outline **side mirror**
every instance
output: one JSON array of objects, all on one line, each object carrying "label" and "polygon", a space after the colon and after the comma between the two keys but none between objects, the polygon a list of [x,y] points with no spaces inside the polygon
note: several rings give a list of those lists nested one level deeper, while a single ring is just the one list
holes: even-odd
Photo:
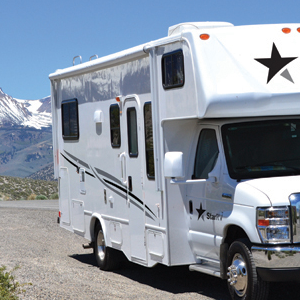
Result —
[{"label": "side mirror", "polygon": [[164,169],[164,173],[165,177],[178,178],[183,178],[184,176],[183,157],[183,153],[181,152],[167,152],[166,154],[165,152]]}]

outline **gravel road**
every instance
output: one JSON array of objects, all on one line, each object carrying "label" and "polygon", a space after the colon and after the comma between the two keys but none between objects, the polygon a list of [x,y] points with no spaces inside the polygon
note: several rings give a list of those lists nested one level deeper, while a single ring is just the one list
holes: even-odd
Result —
[{"label": "gravel road", "polygon": [[[32,285],[25,286],[26,292],[20,299],[123,299],[218,299],[229,300],[226,282],[214,277],[195,272],[190,272],[187,267],[166,267],[160,265],[150,269],[127,262],[124,262],[119,270],[112,272],[104,272],[97,268],[91,249],[85,250],[81,246],[86,240],[59,227],[56,221],[57,213],[55,210],[0,207],[0,236],[1,240],[0,249],[0,265],[6,265],[9,270],[18,264],[20,268],[14,273],[17,281],[21,283],[31,283]],[[269,299],[299,299],[300,287],[297,283],[271,284],[271,291]]]}]

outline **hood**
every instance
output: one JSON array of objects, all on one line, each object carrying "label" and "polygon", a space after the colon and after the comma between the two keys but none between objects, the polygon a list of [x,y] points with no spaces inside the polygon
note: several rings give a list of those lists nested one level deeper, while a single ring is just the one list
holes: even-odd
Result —
[{"label": "hood", "polygon": [[300,193],[300,176],[288,176],[286,177],[279,177],[263,178],[250,180],[242,183],[248,185],[265,194],[271,203],[272,206],[290,205],[289,198],[290,195],[296,193]]}]

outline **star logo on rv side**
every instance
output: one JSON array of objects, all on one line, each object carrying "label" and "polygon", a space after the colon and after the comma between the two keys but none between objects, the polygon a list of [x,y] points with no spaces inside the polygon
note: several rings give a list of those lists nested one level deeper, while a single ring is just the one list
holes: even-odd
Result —
[{"label": "star logo on rv side", "polygon": [[[298,57],[281,57],[281,56],[275,44],[274,42],[271,55],[271,58],[260,58],[254,59],[257,61],[262,64],[266,67],[269,68],[267,83],[269,83],[272,78],[283,68]],[[280,75],[286,79],[294,83],[292,78],[288,70],[286,68]]]},{"label": "star logo on rv side", "polygon": [[198,213],[198,221],[199,219],[202,215],[203,215],[206,210],[205,211],[202,207],[202,203],[200,203],[200,208],[198,209],[196,209]]}]

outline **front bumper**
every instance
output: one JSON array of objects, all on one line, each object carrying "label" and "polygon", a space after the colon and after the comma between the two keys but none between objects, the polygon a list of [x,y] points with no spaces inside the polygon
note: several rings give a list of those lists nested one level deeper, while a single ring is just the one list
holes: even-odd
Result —
[{"label": "front bumper", "polygon": [[253,246],[251,249],[255,265],[258,273],[263,280],[268,281],[300,281],[300,246],[277,246],[271,247]]}]

